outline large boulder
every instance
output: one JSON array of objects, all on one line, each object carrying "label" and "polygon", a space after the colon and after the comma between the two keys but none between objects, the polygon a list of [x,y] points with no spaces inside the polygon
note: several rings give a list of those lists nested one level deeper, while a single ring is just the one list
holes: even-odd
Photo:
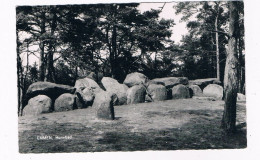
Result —
[{"label": "large boulder", "polygon": [[202,89],[204,89],[207,85],[212,84],[216,84],[220,85],[222,83],[216,79],[218,78],[207,78],[205,79],[201,79],[191,80],[189,81],[189,85],[197,85]]},{"label": "large boulder", "polygon": [[245,95],[241,93],[237,93],[237,101],[246,101],[246,96]]},{"label": "large boulder", "polygon": [[77,103],[78,101],[82,103],[82,106],[79,107],[86,108],[87,106],[91,106],[93,102],[94,98],[95,97],[94,92],[92,88],[84,88],[83,90],[79,89],[76,91],[77,99]]},{"label": "large boulder", "polygon": [[91,88],[94,92],[95,93],[100,91],[101,90],[102,90],[98,84],[92,79],[87,77],[86,77],[82,79],[78,79],[75,83],[75,86],[74,87],[78,90],[76,91],[81,90],[83,91],[85,88]]},{"label": "large boulder", "polygon": [[172,90],[172,99],[181,99],[190,98],[190,93],[188,87],[184,86],[186,85],[180,84],[178,85],[173,87]]},{"label": "large boulder", "polygon": [[76,109],[76,96],[68,93],[66,93],[61,95],[55,100],[54,109],[57,113],[58,112],[66,111]]},{"label": "large boulder", "polygon": [[139,84],[141,85],[136,85],[132,87],[127,90],[127,104],[132,104],[141,103],[145,102],[146,88],[145,89],[144,85],[143,85]]},{"label": "large boulder", "polygon": [[190,85],[189,87],[192,91],[192,96],[202,96],[203,93],[201,89],[198,85]]},{"label": "large boulder", "polygon": [[38,95],[38,96],[31,98],[28,103],[23,110],[23,115],[38,115],[44,113],[48,113],[52,111],[52,102],[51,98],[47,97],[49,96],[43,95]]},{"label": "large boulder", "polygon": [[115,118],[114,110],[114,106],[117,102],[118,100],[116,94],[111,93],[106,91],[102,91],[98,93],[97,93],[95,97],[94,102],[92,106],[95,109],[97,118],[103,119],[107,119],[114,120]]},{"label": "large boulder", "polygon": [[156,78],[152,80],[151,80],[150,84],[151,83],[163,84],[167,89],[177,85],[180,84],[187,85],[188,83],[188,78],[184,77],[167,77],[163,78]]},{"label": "large boulder", "polygon": [[154,102],[155,101],[162,101],[167,99],[167,91],[165,86],[161,85],[154,84],[150,84],[147,89],[148,93]]},{"label": "large boulder", "polygon": [[26,105],[29,99],[38,95],[45,95],[51,98],[52,100],[53,101],[62,94],[66,93],[70,93],[72,94],[74,93],[76,89],[70,86],[57,84],[49,82],[36,82],[32,84],[31,84],[27,90],[25,97],[25,103]]},{"label": "large boulder", "polygon": [[118,81],[112,78],[108,77],[103,77],[101,81],[106,90],[106,91],[116,94],[118,98],[118,103],[119,105],[123,105],[126,104],[127,100],[127,98],[126,93],[129,88],[124,84],[122,84],[118,83]]},{"label": "large boulder", "polygon": [[223,97],[223,87],[219,85],[215,84],[210,84],[206,86],[203,90],[203,94],[206,96],[213,97],[217,99],[217,100],[221,100]]},{"label": "large boulder", "polygon": [[129,87],[131,87],[135,85],[144,84],[146,84],[148,82],[148,78],[143,74],[138,72],[133,72],[135,73],[131,73],[127,75],[123,83]]}]

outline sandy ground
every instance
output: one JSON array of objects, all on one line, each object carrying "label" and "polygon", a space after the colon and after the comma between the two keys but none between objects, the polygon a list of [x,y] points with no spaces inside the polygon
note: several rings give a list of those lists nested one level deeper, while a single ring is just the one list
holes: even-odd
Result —
[{"label": "sandy ground", "polygon": [[22,153],[42,153],[65,152],[87,152],[110,151],[125,151],[148,150],[165,150],[188,149],[236,148],[246,148],[246,109],[245,102],[237,103],[237,117],[238,133],[234,136],[230,137],[225,135],[220,128],[221,117],[223,112],[224,105],[224,101],[213,101],[190,99],[183,99],[181,100],[169,100],[161,102],[145,103],[119,106],[115,106],[115,114],[116,120],[101,120],[96,118],[94,108],[81,109],[70,111],[45,114],[37,116],[29,116],[19,117],[19,151]]}]

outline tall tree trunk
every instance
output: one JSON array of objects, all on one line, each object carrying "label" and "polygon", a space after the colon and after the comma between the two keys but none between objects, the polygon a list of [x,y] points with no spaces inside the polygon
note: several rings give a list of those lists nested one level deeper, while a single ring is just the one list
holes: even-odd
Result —
[{"label": "tall tree trunk", "polygon": [[16,32],[16,36],[17,46],[16,50],[17,52],[17,81],[18,97],[18,116],[21,116],[22,112],[22,88],[21,84],[22,74],[22,64],[20,56],[20,44],[21,46],[18,36],[18,32]]},{"label": "tall tree trunk", "polygon": [[112,30],[112,50],[110,54],[110,59],[111,69],[111,73],[113,78],[117,79],[116,67],[117,67],[116,61],[117,55],[117,43],[116,45],[117,30],[115,25],[114,23]]},{"label": "tall tree trunk", "polygon": [[45,58],[44,49],[45,45],[44,40],[42,36],[46,31],[45,30],[45,12],[42,12],[41,15],[41,22],[40,27],[41,31],[39,49],[40,47],[40,54],[39,69],[39,79],[40,81],[44,81],[45,75]]},{"label": "tall tree trunk", "polygon": [[222,126],[226,133],[232,133],[235,131],[236,115],[236,104],[237,96],[238,84],[237,79],[238,81],[237,72],[238,67],[237,52],[237,46],[238,26],[238,13],[237,2],[233,1],[229,2],[230,17],[229,32],[228,50],[225,69],[224,84],[224,96],[225,100],[224,111],[222,121]]},{"label": "tall tree trunk", "polygon": [[55,82],[54,75],[53,59],[53,55],[52,51],[49,51],[47,56],[47,60],[46,69],[44,81],[53,82]]},{"label": "tall tree trunk", "polygon": [[[55,82],[54,70],[54,66],[53,57],[55,44],[54,44],[55,42],[53,38],[51,38],[50,42],[49,40],[48,53],[46,61],[47,65],[46,63],[46,70],[45,77],[44,81]],[[55,11],[55,8],[52,8],[51,13],[53,16],[50,26],[51,31],[51,35],[54,36],[54,33],[56,29],[57,25],[57,15]]]},{"label": "tall tree trunk", "polygon": [[[243,88],[245,81],[243,70],[243,66],[242,65],[244,64],[243,59],[243,53],[242,55],[243,49],[243,42],[242,42],[243,40],[241,36],[241,34],[242,33],[238,32],[238,59],[239,63],[238,72],[238,91],[239,93],[243,93]],[[242,30],[241,26],[239,24],[239,29]]]},{"label": "tall tree trunk", "polygon": [[218,27],[218,14],[216,15],[215,24],[215,28],[216,34],[215,32],[216,40],[216,58],[217,72],[217,79],[219,82],[220,78],[220,69],[219,54],[219,42]]}]

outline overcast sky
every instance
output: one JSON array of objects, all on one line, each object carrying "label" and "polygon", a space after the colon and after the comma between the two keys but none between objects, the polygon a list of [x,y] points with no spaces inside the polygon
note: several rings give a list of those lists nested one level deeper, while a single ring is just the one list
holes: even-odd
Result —
[{"label": "overcast sky", "polygon": [[173,19],[175,24],[174,27],[171,28],[173,32],[171,39],[175,41],[175,43],[179,43],[182,37],[182,35],[184,35],[187,33],[186,24],[185,22],[179,22],[181,17],[181,15],[175,15],[175,9],[173,8],[174,2],[170,2],[172,3],[165,3],[165,6],[164,3],[141,3],[138,8],[139,8],[141,12],[143,12],[152,9],[162,9],[159,7],[163,7],[163,9],[161,13],[160,12],[160,17],[162,18],[169,19]]}]

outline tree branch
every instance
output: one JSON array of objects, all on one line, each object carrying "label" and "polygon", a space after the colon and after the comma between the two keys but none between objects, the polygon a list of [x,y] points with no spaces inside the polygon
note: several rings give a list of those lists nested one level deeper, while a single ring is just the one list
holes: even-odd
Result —
[{"label": "tree branch", "polygon": [[210,32],[214,32],[213,33],[217,32],[226,36],[229,38],[230,37],[228,33],[222,31],[208,30],[206,31]]}]

